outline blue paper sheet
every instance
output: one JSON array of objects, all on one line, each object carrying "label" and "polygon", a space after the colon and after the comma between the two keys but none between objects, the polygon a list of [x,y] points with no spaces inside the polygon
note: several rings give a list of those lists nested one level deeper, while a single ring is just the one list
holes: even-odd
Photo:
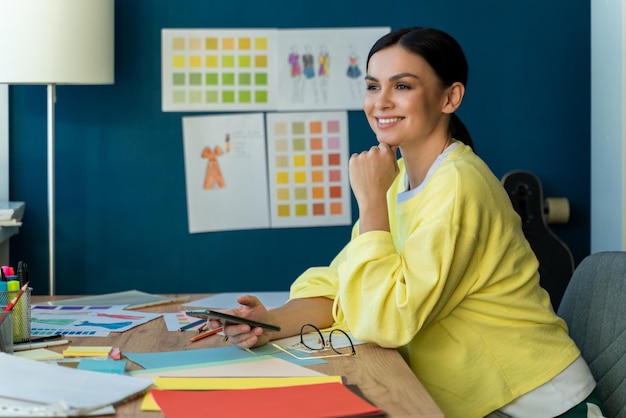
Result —
[{"label": "blue paper sheet", "polygon": [[[251,357],[270,354],[274,356],[294,363],[303,366],[323,363],[327,363],[324,359],[306,360],[302,360],[296,359],[268,345],[252,350],[254,354],[234,346],[221,347],[217,348],[209,348],[193,350],[185,350],[165,352],[137,353],[123,353],[126,358],[146,369],[172,367],[190,365],[250,358]],[[306,354],[298,353],[299,356],[306,356]]]},{"label": "blue paper sheet", "polygon": [[233,345],[227,347],[211,348],[192,350],[185,350],[165,352],[137,353],[131,353],[123,352],[124,356],[135,363],[146,369],[178,366],[207,363],[217,361],[235,360],[252,357],[254,355]]},{"label": "blue paper sheet", "polygon": [[86,358],[80,360],[77,368],[82,370],[86,370],[109,373],[120,374],[125,374],[126,362],[125,360],[115,360],[107,358],[105,359],[96,359]]}]

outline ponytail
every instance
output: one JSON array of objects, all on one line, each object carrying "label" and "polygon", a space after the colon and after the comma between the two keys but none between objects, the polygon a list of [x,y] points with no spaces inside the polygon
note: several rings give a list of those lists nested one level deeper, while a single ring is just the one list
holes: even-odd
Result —
[{"label": "ponytail", "polygon": [[450,114],[449,127],[449,131],[452,138],[460,141],[474,149],[473,141],[469,132],[464,124],[461,120],[455,113]]}]

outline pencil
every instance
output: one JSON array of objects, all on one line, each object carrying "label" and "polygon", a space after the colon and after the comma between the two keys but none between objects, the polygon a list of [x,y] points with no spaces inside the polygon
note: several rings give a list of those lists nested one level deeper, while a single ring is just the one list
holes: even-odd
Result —
[{"label": "pencil", "polygon": [[201,319],[200,320],[190,323],[179,328],[178,331],[184,331],[202,324],[207,320]]},{"label": "pencil", "polygon": [[203,332],[208,330],[208,322],[203,325],[203,326],[196,330],[196,334],[197,333]]},{"label": "pencil", "polygon": [[[16,296],[12,299],[4,309],[4,312],[8,312],[12,310],[28,287],[28,281],[19,291]],[[4,317],[0,317],[0,325],[3,323],[7,316],[2,316]]]},{"label": "pencil", "polygon": [[4,309],[5,313],[13,309],[12,308],[16,305],[20,298],[26,290],[28,286],[29,283],[25,283],[22,287],[17,294],[9,303]]},{"label": "pencil", "polygon": [[224,328],[220,327],[197,335],[196,335],[189,340],[190,342],[194,342],[218,333],[222,331],[223,329]]}]

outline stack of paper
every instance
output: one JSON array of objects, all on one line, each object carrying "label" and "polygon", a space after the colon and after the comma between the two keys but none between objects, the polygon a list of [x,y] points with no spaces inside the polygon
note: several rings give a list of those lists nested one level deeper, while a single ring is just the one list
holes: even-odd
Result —
[{"label": "stack of paper", "polygon": [[[193,390],[197,391],[216,390],[235,390],[264,388],[281,387],[334,382],[343,383],[343,378],[340,376],[322,376],[286,377],[248,377],[242,378],[234,377],[226,378],[216,377],[210,378],[195,377],[191,378],[185,377],[158,377],[154,379],[156,389],[162,390],[183,391]],[[159,406],[155,403],[154,399],[149,392],[142,401],[141,411],[160,411]]]},{"label": "stack of paper", "polygon": [[81,415],[113,405],[119,404],[148,390],[152,383],[151,379],[140,379],[121,375],[80,370],[54,365],[7,354],[0,352],[0,369],[3,377],[0,381],[0,411],[16,411],[13,416],[24,416],[27,411],[40,414],[35,416],[54,416]]},{"label": "stack of paper", "polygon": [[[200,418],[209,417],[248,418],[252,414],[257,418],[289,418],[296,417],[303,418],[373,416],[382,415],[383,411],[369,403],[349,390],[345,385],[336,382],[305,385],[238,390],[192,391],[172,391],[152,389],[150,393],[167,418]],[[242,407],[241,402],[243,398],[249,407]]]},{"label": "stack of paper", "polygon": [[20,226],[21,222],[25,209],[25,202],[4,202],[0,202],[0,226]]},{"label": "stack of paper", "polygon": [[[124,353],[127,358],[147,369],[130,372],[133,376],[153,379],[156,387],[144,397],[141,409],[145,411],[161,411],[167,418],[220,417],[250,416],[250,410],[239,411],[234,405],[239,405],[242,398],[254,405],[254,417],[345,417],[379,415],[383,412],[348,389],[342,376],[328,376],[299,364],[301,361],[289,356],[284,359],[279,351],[270,354],[267,347],[245,351],[232,346],[218,348],[152,353]],[[203,404],[210,404],[215,394],[220,394],[217,399],[237,398],[235,403],[220,402],[220,407],[205,409]],[[310,359],[303,364],[313,364],[326,361],[322,359]]]}]

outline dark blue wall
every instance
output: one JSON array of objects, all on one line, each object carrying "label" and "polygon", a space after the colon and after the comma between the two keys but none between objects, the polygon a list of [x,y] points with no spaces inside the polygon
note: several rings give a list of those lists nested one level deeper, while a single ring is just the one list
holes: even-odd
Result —
[{"label": "dark blue wall", "polygon": [[[393,4],[370,0],[303,3],[283,0],[220,2],[180,0],[136,0],[116,2],[115,84],[111,86],[58,86],[56,112],[57,294],[105,293],[133,288],[156,293],[264,290],[286,290],[294,278],[309,265],[327,264],[349,237],[349,227],[298,228],[188,234],[187,223],[181,117],[186,114],[160,112],[160,29],[167,28],[270,28],[425,25],[447,31],[462,43],[470,63],[470,79],[465,101],[459,113],[472,133],[478,151],[498,177],[513,169],[531,170],[542,179],[545,195],[569,197],[573,213],[569,224],[553,228],[571,248],[577,262],[589,253],[590,227],[590,4],[582,0],[536,0],[514,1],[490,0],[418,0]],[[27,201],[24,227],[11,242],[11,263],[23,259],[29,263],[35,294],[47,293],[46,124],[46,90],[44,86],[12,86],[10,90],[10,199]],[[349,112],[351,151],[360,151],[375,141],[361,112]]]}]

